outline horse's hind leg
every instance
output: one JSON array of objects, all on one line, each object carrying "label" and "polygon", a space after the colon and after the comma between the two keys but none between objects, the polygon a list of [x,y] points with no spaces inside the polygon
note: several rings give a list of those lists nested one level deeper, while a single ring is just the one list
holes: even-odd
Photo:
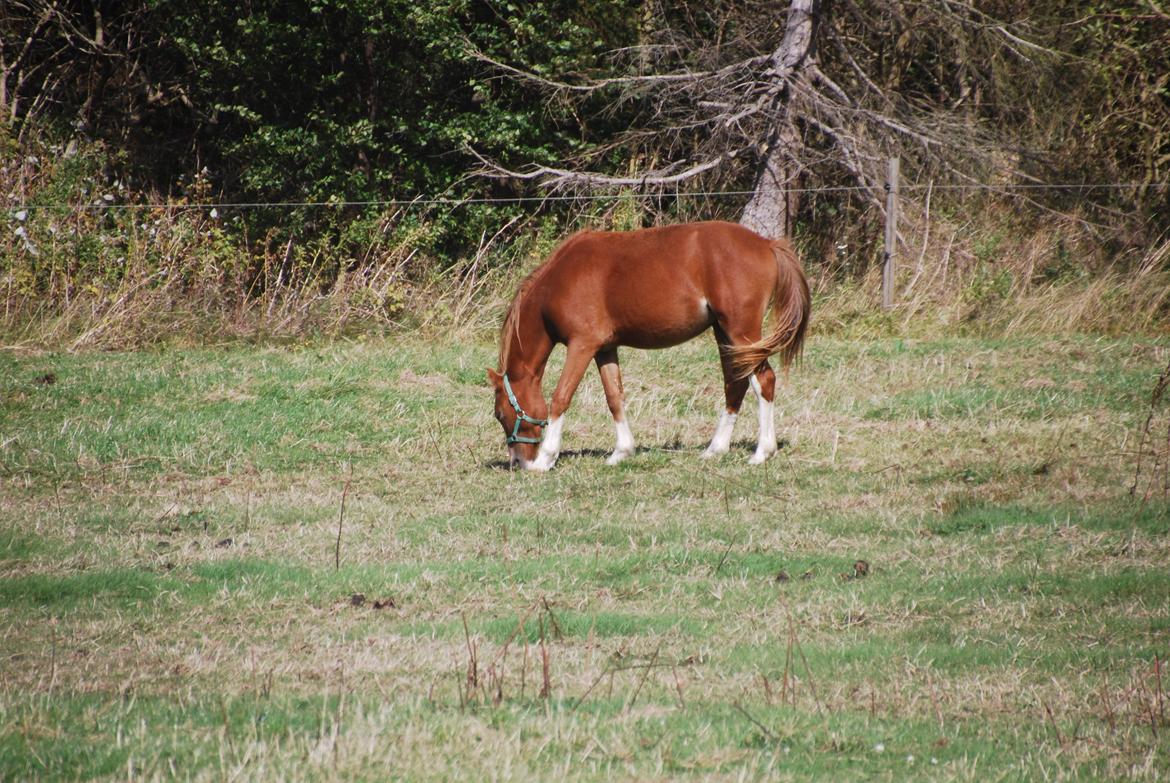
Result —
[{"label": "horse's hind leg", "polygon": [[775,373],[766,361],[750,378],[750,384],[757,397],[759,412],[759,427],[757,447],[753,455],[749,460],[750,464],[761,464],[777,451],[777,442],[774,418]]},{"label": "horse's hind leg", "polygon": [[608,406],[614,420],[616,432],[616,448],[607,460],[607,464],[615,465],[634,453],[635,448],[632,433],[624,415],[624,404],[621,372],[616,348],[597,353],[595,360],[603,385]]},{"label": "horse's hind leg", "polygon": [[728,452],[736,418],[749,385],[755,393],[759,406],[759,426],[757,448],[748,462],[753,465],[763,463],[777,451],[777,443],[774,420],[775,373],[765,360],[750,377],[736,379],[726,348],[735,344],[748,344],[759,339],[759,330],[737,334],[734,338],[718,322],[715,326],[715,336],[719,346],[724,380],[726,406],[720,417],[711,443],[702,456],[707,458]]},{"label": "horse's hind leg", "polygon": [[733,341],[718,323],[714,327],[716,340],[719,347],[724,381],[725,407],[718,420],[715,433],[708,448],[701,454],[702,458],[709,458],[724,454],[729,451],[733,431],[740,407],[749,385],[748,379],[744,378],[736,379],[726,349]]}]

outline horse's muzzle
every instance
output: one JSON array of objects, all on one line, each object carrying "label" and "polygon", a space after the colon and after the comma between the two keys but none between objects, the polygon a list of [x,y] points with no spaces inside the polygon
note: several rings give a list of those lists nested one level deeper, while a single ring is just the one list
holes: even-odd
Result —
[{"label": "horse's muzzle", "polygon": [[522,455],[517,445],[508,445],[509,463],[511,468],[518,468],[526,469],[530,467],[531,462]]}]

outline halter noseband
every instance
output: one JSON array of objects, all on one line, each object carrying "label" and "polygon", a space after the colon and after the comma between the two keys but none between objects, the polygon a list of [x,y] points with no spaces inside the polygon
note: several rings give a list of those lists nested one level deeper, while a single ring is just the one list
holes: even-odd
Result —
[{"label": "halter noseband", "polygon": [[516,443],[528,443],[537,444],[541,442],[540,438],[523,437],[519,435],[519,429],[522,421],[544,428],[548,423],[548,419],[537,419],[526,414],[521,407],[513,391],[506,372],[503,376],[503,385],[509,401],[513,407],[517,415],[513,430],[506,440],[508,445]]}]

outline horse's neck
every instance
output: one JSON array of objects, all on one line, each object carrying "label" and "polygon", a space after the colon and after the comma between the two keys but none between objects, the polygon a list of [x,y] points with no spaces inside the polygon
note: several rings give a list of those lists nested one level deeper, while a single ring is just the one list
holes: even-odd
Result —
[{"label": "horse's neck", "polygon": [[529,301],[521,302],[517,320],[515,325],[504,338],[510,341],[505,371],[513,378],[535,377],[538,388],[544,373],[546,363],[554,346],[554,342],[547,330],[538,304],[529,297],[525,298]]}]

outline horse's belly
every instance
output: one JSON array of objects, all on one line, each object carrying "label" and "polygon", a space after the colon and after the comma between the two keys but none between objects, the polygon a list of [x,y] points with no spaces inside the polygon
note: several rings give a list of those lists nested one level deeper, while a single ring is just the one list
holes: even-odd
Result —
[{"label": "horse's belly", "polygon": [[648,297],[642,307],[625,309],[615,321],[613,328],[617,344],[636,348],[651,349],[670,347],[687,341],[700,334],[710,326],[712,322],[706,301],[696,297],[694,301],[678,301],[672,302]]}]

